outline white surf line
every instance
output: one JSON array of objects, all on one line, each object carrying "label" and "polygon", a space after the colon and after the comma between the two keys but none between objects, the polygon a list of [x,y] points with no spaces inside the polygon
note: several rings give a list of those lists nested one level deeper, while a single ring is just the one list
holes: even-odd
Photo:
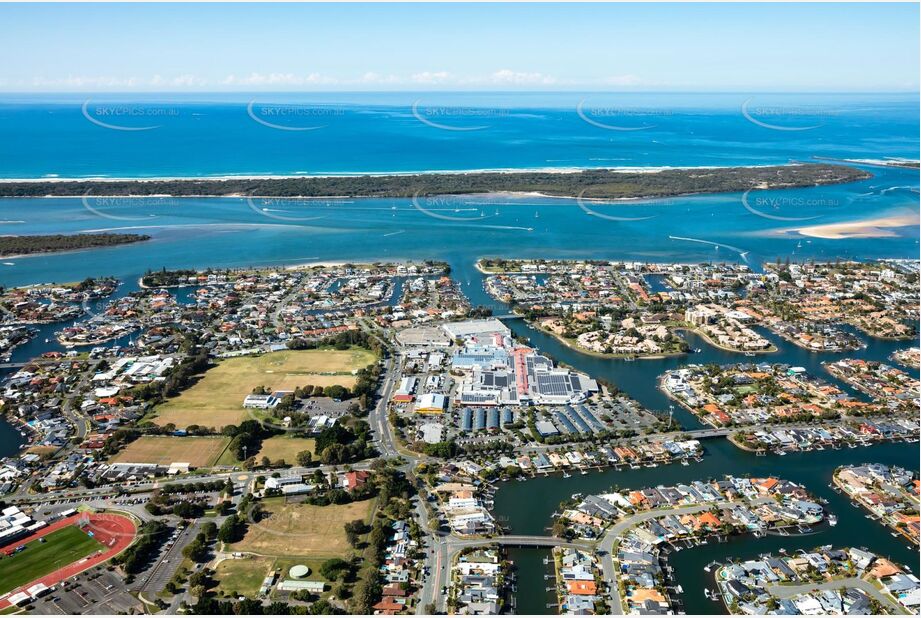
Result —
[{"label": "white surf line", "polygon": [[671,235],[667,238],[674,240],[679,240],[704,244],[713,246],[717,248],[724,247],[738,253],[746,262],[749,251],[727,244],[723,244],[701,239],[673,236]]},{"label": "white surf line", "polygon": [[388,237],[401,234],[406,232],[406,230],[399,230],[397,231],[392,232],[384,234],[383,233],[383,237]]}]

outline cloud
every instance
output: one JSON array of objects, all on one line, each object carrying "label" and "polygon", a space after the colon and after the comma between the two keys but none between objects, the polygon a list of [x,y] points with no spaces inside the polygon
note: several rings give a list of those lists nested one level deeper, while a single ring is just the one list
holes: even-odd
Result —
[{"label": "cloud", "polygon": [[448,71],[442,71],[434,72],[424,71],[426,72],[416,73],[412,75],[411,79],[414,83],[425,84],[442,84],[450,81],[454,78]]},{"label": "cloud", "polygon": [[503,69],[492,73],[489,79],[491,83],[496,84],[524,86],[529,85],[552,85],[557,83],[556,78],[537,72],[518,72],[507,69]]},{"label": "cloud", "polygon": [[207,80],[201,78],[192,74],[187,74],[178,76],[171,78],[165,78],[158,74],[151,79],[147,85],[155,87],[193,88],[207,86]]},{"label": "cloud", "polygon": [[71,88],[75,89],[94,88],[133,88],[141,85],[141,80],[135,77],[119,78],[108,76],[78,76],[70,75],[64,78],[56,78],[50,79],[42,77],[33,78],[31,82],[33,87],[46,88]]},{"label": "cloud", "polygon": [[125,77],[73,75],[54,78],[36,77],[29,81],[0,81],[0,89],[4,90],[13,88],[54,91],[143,91],[176,90],[201,91],[211,89],[230,91],[252,89],[305,90],[364,88],[380,88],[393,89],[418,87],[499,88],[576,88],[589,86],[630,87],[653,85],[632,74],[616,75],[575,80],[563,79],[541,72],[518,71],[505,68],[488,73],[472,74],[459,74],[444,70],[429,70],[400,75],[370,71],[360,74],[333,76],[320,73],[274,72],[251,72],[247,74],[231,73],[222,78],[218,76],[206,77],[190,73],[170,76],[159,74],[148,77],[129,76]]},{"label": "cloud", "polygon": [[385,84],[390,85],[403,83],[403,80],[392,74],[382,75],[375,72],[365,72],[357,82],[361,84]]},{"label": "cloud", "polygon": [[221,83],[226,86],[297,86],[330,84],[339,83],[333,78],[327,77],[317,73],[312,73],[305,75],[300,75],[292,73],[263,73],[253,72],[246,76],[228,75]]}]

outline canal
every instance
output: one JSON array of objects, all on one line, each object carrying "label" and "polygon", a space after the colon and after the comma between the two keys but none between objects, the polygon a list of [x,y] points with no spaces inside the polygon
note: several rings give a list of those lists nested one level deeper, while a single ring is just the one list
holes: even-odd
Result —
[{"label": "canal", "polygon": [[[760,539],[748,536],[739,537],[725,544],[711,544],[671,554],[669,564],[675,568],[675,578],[685,591],[680,597],[687,614],[705,614],[723,610],[718,604],[708,601],[703,593],[705,587],[713,587],[712,575],[702,569],[712,561],[723,561],[730,557],[745,558],[784,547],[789,551],[829,544],[862,546],[910,566],[917,574],[919,562],[917,550],[909,548],[906,541],[893,537],[882,524],[866,519],[864,510],[851,505],[848,499],[828,487],[833,472],[838,466],[874,462],[917,469],[918,444],[894,443],[855,448],[794,453],[783,456],[758,456],[736,448],[724,439],[704,440],[706,454],[702,462],[685,466],[675,464],[651,468],[617,470],[612,469],[564,479],[559,475],[540,477],[524,482],[510,482],[502,484],[494,497],[496,518],[514,534],[547,535],[559,503],[576,493],[591,494],[614,488],[634,488],[718,478],[726,474],[781,477],[802,484],[819,497],[828,500],[827,509],[838,517],[838,526],[823,525],[812,534],[800,537],[784,537],[770,536]],[[522,579],[518,581],[519,598],[535,596],[543,591],[543,581]]]},{"label": "canal", "polygon": [[[494,497],[494,515],[512,534],[547,535],[559,503],[577,493],[594,494],[613,488],[637,488],[721,477],[727,474],[782,477],[801,484],[828,502],[828,509],[838,517],[838,526],[823,525],[811,534],[797,537],[737,537],[724,544],[710,544],[672,554],[669,562],[684,593],[677,595],[687,614],[726,613],[721,604],[705,599],[704,588],[713,588],[713,575],[703,570],[708,563],[733,557],[744,558],[784,548],[789,551],[829,544],[862,546],[919,570],[919,554],[881,524],[865,518],[865,512],[828,487],[834,470],[842,465],[876,462],[918,470],[918,444],[899,443],[779,455],[758,456],[736,448],[724,439],[703,440],[706,453],[702,461],[688,466],[672,465],[649,468],[599,471],[564,479],[560,474],[503,484]],[[778,348],[776,352],[749,357],[714,347],[692,332],[682,333],[695,353],[675,357],[629,361],[596,357],[578,352],[553,337],[528,325],[522,318],[504,319],[515,335],[522,337],[553,359],[595,377],[607,380],[649,409],[664,413],[673,402],[658,388],[658,377],[666,371],[694,363],[772,362],[798,366],[864,401],[869,398],[829,374],[821,365],[842,358],[857,358],[894,364],[889,355],[914,343],[870,338],[847,324],[841,328],[858,336],[866,345],[863,349],[838,353],[815,353],[799,347],[759,326],[755,328]],[[519,574],[517,600],[519,614],[555,613],[553,594],[546,591],[544,558],[550,553],[539,549],[511,549]],[[452,263],[452,273],[474,305],[488,306],[498,315],[511,313],[508,306],[488,296],[483,285],[484,275],[467,263]],[[675,405],[675,417],[686,429],[703,426],[692,414]]]}]

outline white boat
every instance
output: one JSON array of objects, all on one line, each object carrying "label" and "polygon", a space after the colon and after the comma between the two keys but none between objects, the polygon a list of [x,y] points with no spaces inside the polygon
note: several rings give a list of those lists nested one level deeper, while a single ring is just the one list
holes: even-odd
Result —
[{"label": "white boat", "polygon": [[838,522],[836,515],[832,514],[828,514],[828,521],[830,526],[836,526]]}]

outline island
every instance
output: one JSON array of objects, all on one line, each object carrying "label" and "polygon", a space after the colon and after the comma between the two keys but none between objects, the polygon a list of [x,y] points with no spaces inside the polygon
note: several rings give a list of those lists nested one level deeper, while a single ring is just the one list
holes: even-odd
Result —
[{"label": "island", "polygon": [[4,236],[0,237],[0,257],[4,257],[57,252],[121,245],[149,240],[151,236],[138,234],[97,233],[99,234],[65,234]]},{"label": "island", "polygon": [[870,178],[872,174],[852,166],[820,163],[806,163],[771,166],[649,169],[645,170],[594,169],[407,174],[349,176],[321,176],[92,180],[17,180],[0,182],[0,197],[76,197],[88,195],[118,197],[158,196],[191,197],[377,197],[386,198],[440,195],[498,193],[536,193],[557,197],[585,197],[591,199],[653,198],[693,194],[796,188],[853,182]]}]

